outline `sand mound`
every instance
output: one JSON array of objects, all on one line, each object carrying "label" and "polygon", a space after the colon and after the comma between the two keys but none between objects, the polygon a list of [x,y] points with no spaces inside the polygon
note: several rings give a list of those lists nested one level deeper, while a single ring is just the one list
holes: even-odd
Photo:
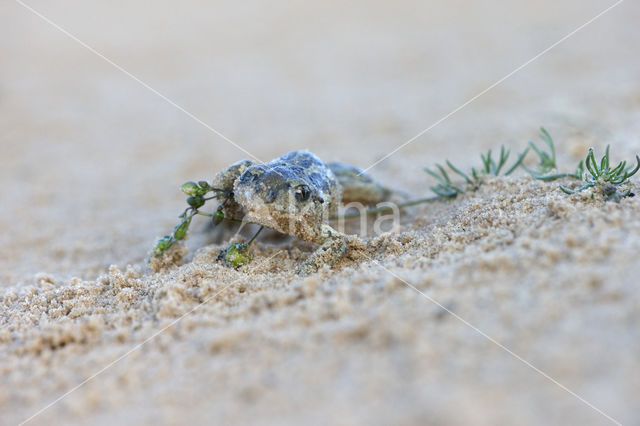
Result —
[{"label": "sand mound", "polygon": [[[545,418],[597,420],[599,415],[429,300],[433,299],[588,400],[597,400],[602,408],[629,415],[639,385],[633,379],[639,350],[635,320],[640,313],[634,276],[639,273],[640,225],[636,215],[640,200],[631,197],[618,204],[591,197],[589,192],[567,197],[556,186],[523,178],[494,178],[476,192],[452,201],[414,208],[403,215],[402,232],[373,237],[335,268],[303,279],[292,274],[294,264],[309,253],[292,242],[280,247],[257,243],[253,262],[236,271],[214,261],[221,246],[203,246],[190,262],[154,273],[141,267],[113,268],[95,280],[60,281],[41,273],[32,285],[2,289],[1,300],[2,383],[0,400],[8,422],[19,421],[105,366],[109,368],[48,410],[47,415],[34,419],[35,423],[56,416],[81,423],[90,413],[92,422],[111,422],[114,416],[142,421],[208,421],[210,412],[217,412],[219,422],[250,422],[258,418],[290,424],[306,421],[376,423],[414,423],[427,416],[433,422],[517,422],[524,411],[534,419],[542,406]],[[465,414],[452,409],[463,404]]]}]

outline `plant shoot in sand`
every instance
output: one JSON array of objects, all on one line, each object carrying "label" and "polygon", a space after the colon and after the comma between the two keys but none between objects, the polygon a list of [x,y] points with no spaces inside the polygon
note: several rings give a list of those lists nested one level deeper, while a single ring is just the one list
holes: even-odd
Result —
[{"label": "plant shoot in sand", "polygon": [[461,185],[454,185],[445,169],[441,164],[436,164],[437,172],[428,168],[423,169],[438,181],[437,185],[431,187],[431,190],[440,197],[445,199],[454,198],[459,194],[471,191],[475,191],[483,182],[482,176],[507,176],[514,172],[522,163],[529,149],[520,154],[515,163],[502,174],[501,172],[506,163],[511,152],[502,145],[497,163],[492,157],[492,149],[485,154],[480,154],[483,166],[478,169],[472,167],[470,174],[465,173],[455,166],[448,160],[445,161],[446,165],[456,174],[462,177],[465,182]]},{"label": "plant shoot in sand", "polygon": [[585,183],[581,186],[575,189],[570,189],[560,185],[560,189],[567,194],[573,194],[589,188],[595,187],[599,188],[606,200],[612,200],[618,202],[623,198],[633,196],[629,189],[621,192],[619,190],[620,186],[628,183],[629,178],[635,174],[640,170],[640,156],[636,155],[636,163],[635,167],[627,165],[626,161],[622,161],[616,166],[611,169],[610,162],[609,151],[610,147],[608,145],[602,158],[599,163],[596,161],[593,148],[590,148],[586,157],[584,163],[588,172],[583,174],[582,178]]},{"label": "plant shoot in sand", "polygon": [[[511,174],[519,167],[525,170],[535,179],[547,182],[565,178],[569,178],[585,181],[583,185],[576,189],[570,189],[560,185],[560,190],[568,194],[572,194],[593,187],[599,187],[606,201],[612,200],[618,202],[623,198],[633,195],[630,190],[620,192],[619,187],[627,183],[629,178],[635,174],[640,168],[640,157],[636,156],[637,163],[636,167],[627,167],[626,162],[621,162],[615,167],[611,169],[609,157],[609,145],[599,164],[595,160],[593,148],[590,148],[585,160],[579,162],[574,172],[557,172],[556,153],[553,139],[545,128],[541,127],[540,137],[547,147],[540,147],[530,141],[527,148],[519,155],[515,163],[501,175],[501,171],[508,159],[509,153],[502,145],[499,158],[497,162],[491,158],[491,150],[485,155],[481,154],[482,165],[480,169],[472,168],[470,175],[463,172],[447,160],[446,164],[454,173],[463,178],[464,182],[457,184],[453,182],[443,166],[436,164],[437,172],[430,169],[424,170],[436,179],[437,184],[430,189],[442,199],[454,198],[459,194],[477,190],[482,183],[482,176],[507,176]],[[531,150],[538,156],[538,163],[534,170],[524,165],[524,159]]]},{"label": "plant shoot in sand", "polygon": [[521,167],[529,173],[533,177],[538,180],[545,181],[551,181],[567,177],[577,179],[581,179],[584,168],[583,161],[580,161],[577,166],[575,172],[571,173],[557,173],[556,157],[556,153],[553,139],[545,128],[541,126],[540,130],[541,132],[540,137],[550,151],[548,153],[545,149],[537,146],[530,140],[528,144],[530,149],[537,154],[539,161],[536,170],[531,170],[522,163]]}]

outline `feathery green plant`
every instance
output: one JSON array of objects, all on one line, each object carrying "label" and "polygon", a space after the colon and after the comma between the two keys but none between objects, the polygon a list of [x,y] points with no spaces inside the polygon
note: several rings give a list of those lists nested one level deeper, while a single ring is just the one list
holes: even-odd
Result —
[{"label": "feathery green plant", "polygon": [[[220,208],[212,215],[200,212],[198,209],[202,207],[208,200],[215,199],[227,199],[229,195],[228,191],[211,187],[206,181],[200,181],[197,183],[189,181],[185,183],[181,186],[180,190],[188,196],[186,200],[189,207],[185,209],[183,213],[179,215],[180,223],[174,227],[173,232],[159,239],[151,250],[150,257],[160,257],[175,243],[185,238],[193,217],[197,214],[209,216],[213,218],[213,222],[217,225],[225,217]],[[209,192],[214,192],[214,195],[210,197],[205,197]]]},{"label": "feathery green plant", "polygon": [[490,175],[493,176],[507,176],[514,172],[522,163],[529,150],[529,147],[519,155],[515,163],[502,174],[500,173],[507,162],[510,154],[510,150],[506,150],[503,144],[501,148],[499,157],[496,162],[492,157],[492,149],[485,154],[480,154],[482,163],[482,167],[478,169],[472,167],[470,174],[465,173],[455,166],[447,159],[445,164],[456,174],[463,178],[465,182],[462,186],[453,184],[445,168],[439,164],[435,165],[438,170],[437,172],[428,168],[423,169],[429,174],[436,179],[438,183],[430,188],[435,193],[442,198],[453,198],[462,193],[477,189],[483,183],[482,176]]},{"label": "feathery green plant", "polygon": [[609,152],[610,146],[608,145],[602,158],[599,163],[596,161],[593,148],[590,148],[586,157],[584,163],[588,172],[583,174],[582,178],[585,184],[575,189],[571,189],[561,186],[560,189],[567,194],[573,194],[592,187],[599,187],[606,200],[612,200],[619,202],[621,198],[628,197],[633,195],[630,190],[619,192],[618,190],[620,186],[628,182],[628,179],[640,170],[640,156],[636,155],[636,167],[628,166],[626,161],[622,161],[615,167],[611,169]]},{"label": "feathery green plant", "polygon": [[[175,226],[172,233],[164,236],[157,241],[155,246],[151,249],[150,257],[160,257],[173,245],[177,242],[185,238],[192,220],[195,215],[200,215],[210,217],[214,226],[218,225],[224,220],[252,224],[250,222],[239,219],[225,217],[223,211],[224,205],[231,196],[231,192],[221,189],[211,187],[206,181],[199,181],[198,183],[192,182],[186,182],[180,187],[181,191],[187,195],[186,202],[190,205],[179,217],[180,223]],[[224,261],[226,265],[237,269],[251,260],[251,256],[249,252],[249,246],[256,238],[260,234],[264,227],[262,225],[252,238],[246,243],[232,243],[225,249],[220,252],[218,259]],[[213,214],[202,212],[199,209],[210,199],[221,199],[222,202]],[[212,191],[214,195],[206,197]]]},{"label": "feathery green plant", "polygon": [[520,166],[525,170],[533,177],[538,180],[547,181],[551,181],[566,177],[581,179],[583,174],[584,168],[583,160],[579,162],[574,173],[551,173],[557,169],[556,160],[556,155],[554,142],[548,131],[544,127],[540,127],[541,132],[540,137],[547,146],[550,152],[548,152],[534,144],[531,140],[527,145],[539,156],[539,162],[535,171],[530,169],[523,164]]},{"label": "feathery green plant", "polygon": [[[537,154],[539,158],[538,171],[534,173],[541,175],[544,175],[557,168],[556,163],[556,154],[553,139],[545,128],[541,127],[540,129],[541,133],[540,137],[542,140],[548,147],[550,151],[549,153],[538,147],[531,141],[528,142],[529,147]],[[525,170],[529,170],[526,166],[522,165]]]}]

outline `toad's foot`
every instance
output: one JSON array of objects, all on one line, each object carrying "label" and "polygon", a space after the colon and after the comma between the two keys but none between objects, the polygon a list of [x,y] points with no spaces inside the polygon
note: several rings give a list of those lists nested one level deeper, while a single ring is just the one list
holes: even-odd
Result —
[{"label": "toad's foot", "polygon": [[335,263],[346,255],[348,247],[347,240],[347,236],[337,231],[323,223],[322,230],[324,240],[321,244],[300,266],[297,271],[298,275],[305,276],[317,272],[322,266],[326,265],[333,266]]},{"label": "toad's foot", "polygon": [[316,272],[324,265],[332,266],[334,264],[346,254],[348,246],[345,240],[341,238],[332,238],[327,240],[301,264],[297,271],[298,275],[305,276]]}]

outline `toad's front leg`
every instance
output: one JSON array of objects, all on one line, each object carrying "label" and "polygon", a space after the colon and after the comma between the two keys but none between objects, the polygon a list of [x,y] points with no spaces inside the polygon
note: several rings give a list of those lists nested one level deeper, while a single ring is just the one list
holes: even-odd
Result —
[{"label": "toad's front leg", "polygon": [[324,265],[332,266],[339,260],[345,256],[348,248],[347,239],[345,235],[337,231],[328,225],[324,224],[321,227],[321,237],[317,239],[320,241],[320,245],[300,266],[297,271],[298,275],[305,276],[316,272]]}]

